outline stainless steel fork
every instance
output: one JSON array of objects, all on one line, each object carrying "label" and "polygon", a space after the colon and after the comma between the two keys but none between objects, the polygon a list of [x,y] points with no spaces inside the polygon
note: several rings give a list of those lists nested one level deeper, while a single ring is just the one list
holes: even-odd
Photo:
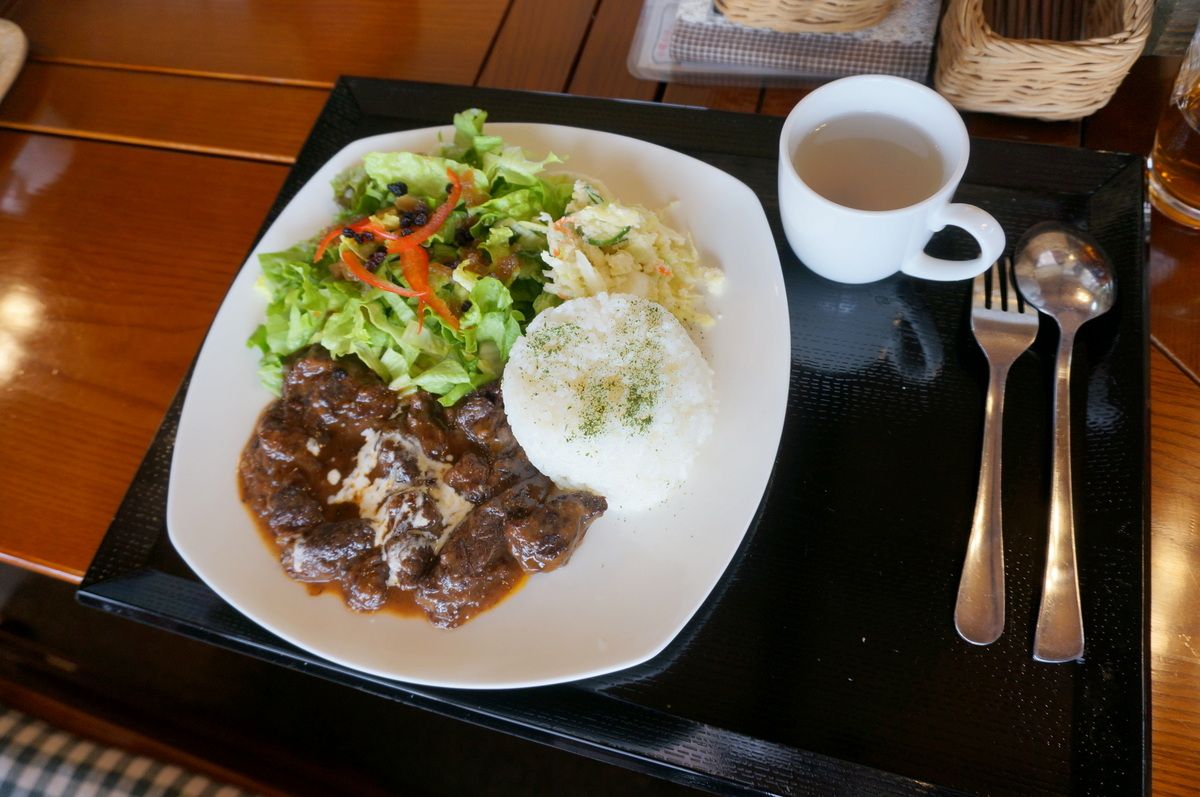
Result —
[{"label": "stainless steel fork", "polygon": [[1039,324],[1037,312],[1019,299],[1010,259],[991,268],[991,292],[987,290],[984,273],[975,278],[971,314],[971,326],[977,341],[987,356],[990,368],[989,385],[986,398],[982,455],[975,511],[955,609],[955,626],[961,637],[971,643],[982,645],[993,643],[1003,632],[1005,620],[1005,592],[1001,500],[1001,458],[1004,399],[1007,376],[1011,365],[1035,340]]}]

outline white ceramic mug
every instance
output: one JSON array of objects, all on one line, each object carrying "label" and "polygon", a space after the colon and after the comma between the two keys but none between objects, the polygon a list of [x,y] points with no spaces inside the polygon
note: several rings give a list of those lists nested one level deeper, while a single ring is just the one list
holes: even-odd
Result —
[{"label": "white ceramic mug", "polygon": [[[786,119],[780,138],[778,177],[779,205],[785,234],[793,250],[810,269],[823,277],[843,283],[869,283],[899,272],[935,281],[969,279],[986,270],[1002,253],[1006,242],[1002,228],[992,216],[975,206],[949,202],[964,173],[969,155],[969,138],[959,113],[935,91],[915,82],[891,76],[863,75],[836,80],[817,89],[800,101]],[[932,195],[907,207],[883,211],[860,210],[840,205],[818,194],[799,178],[792,159],[804,138],[821,124],[843,115],[877,113],[897,118],[919,129],[933,141],[943,161],[943,182]],[[976,238],[981,250],[979,257],[964,261],[950,261],[931,257],[922,252],[933,233],[948,225],[960,227]]]}]

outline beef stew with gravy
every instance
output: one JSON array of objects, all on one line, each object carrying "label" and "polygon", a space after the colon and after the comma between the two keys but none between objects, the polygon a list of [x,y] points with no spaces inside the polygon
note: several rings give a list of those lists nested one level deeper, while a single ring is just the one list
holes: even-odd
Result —
[{"label": "beef stew with gravy", "polygon": [[485,385],[446,409],[424,392],[400,397],[355,357],[335,359],[318,346],[295,355],[287,365],[281,398],[267,407],[241,457],[238,470],[242,498],[278,551],[283,568],[292,579],[309,584],[338,587],[347,606],[358,612],[375,612],[389,605],[417,607],[434,625],[455,628],[503,599],[527,574],[551,571],[566,563],[591,525],[608,507],[603,496],[561,490],[533,467],[510,431],[498,382]]}]

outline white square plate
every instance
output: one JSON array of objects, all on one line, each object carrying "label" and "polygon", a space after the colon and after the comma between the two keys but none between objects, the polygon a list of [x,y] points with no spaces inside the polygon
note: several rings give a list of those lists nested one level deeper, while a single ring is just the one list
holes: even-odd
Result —
[{"label": "white square plate", "polygon": [[256,255],[286,249],[326,228],[336,210],[328,182],[371,150],[433,152],[451,128],[430,128],[376,136],[351,143],[324,165],[293,198],[262,238],[229,290],[202,348],[183,407],[172,462],[167,511],[170,539],[187,563],[220,596],[251,619],[291,643],[344,666],[381,676],[426,685],[471,688],[516,688],[562,682],[610,672],[646,661],[664,648],[703,604],[743,539],[768,482],[780,440],[789,382],[790,332],[784,283],[772,233],[758,198],[745,184],[708,164],[657,145],[609,133],[541,124],[490,124],[488,131],[537,155],[551,150],[568,160],[561,169],[598,178],[623,202],[662,209],[669,224],[692,235],[704,263],[718,265],[726,274],[725,292],[707,301],[718,322],[697,340],[714,371],[719,407],[714,433],[699,453],[689,480],[663,504],[643,512],[609,513],[596,521],[566,567],[530,578],[519,591],[460,628],[445,631],[420,618],[350,612],[333,590],[314,598],[286,576],[237,495],[236,462],[262,410],[274,397],[258,384],[257,353],[244,344],[264,315],[265,301],[253,288],[260,271]]}]

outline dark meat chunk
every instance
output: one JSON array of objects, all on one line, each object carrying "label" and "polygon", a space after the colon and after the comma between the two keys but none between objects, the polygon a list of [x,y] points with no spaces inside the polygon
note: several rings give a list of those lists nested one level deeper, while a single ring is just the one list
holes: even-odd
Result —
[{"label": "dark meat chunk", "polygon": [[302,531],[322,522],[323,516],[321,504],[312,494],[306,486],[299,484],[285,484],[269,496],[264,514],[268,527],[277,534]]},{"label": "dark meat chunk", "polygon": [[384,501],[383,510],[387,519],[389,535],[413,530],[433,534],[435,537],[440,534],[443,527],[443,520],[436,500],[422,489],[411,489],[393,493]]},{"label": "dark meat chunk", "polygon": [[518,447],[505,416],[503,401],[498,383],[491,383],[463,398],[457,406],[446,412],[452,423],[464,432],[471,441],[482,448],[490,457],[498,457],[509,453]]},{"label": "dark meat chunk", "polygon": [[[499,494],[523,481],[540,475],[527,458],[512,433],[505,414],[502,396],[498,383],[492,383],[467,396],[447,413],[453,424],[481,451],[477,456],[489,463],[489,472],[486,489],[474,488],[474,494],[485,497]],[[469,500],[477,500],[454,487]],[[472,468],[472,476],[479,472]]]},{"label": "dark meat chunk", "polygon": [[498,501],[506,515],[511,518],[521,518],[527,516],[543,503],[554,488],[553,483],[545,476],[535,471],[533,476],[522,480],[513,487],[502,494]]},{"label": "dark meat chunk", "polygon": [[446,427],[442,420],[441,408],[428,393],[416,393],[406,399],[402,407],[402,423],[404,430],[416,437],[421,447],[430,458],[436,460],[445,460],[450,452],[450,437]]},{"label": "dark meat chunk", "polygon": [[319,556],[309,556],[302,534],[290,538],[282,547],[280,553],[280,561],[287,575],[295,580],[307,583],[321,583],[336,579],[341,570],[343,563],[337,560],[327,560]]},{"label": "dark meat chunk", "polygon": [[400,484],[411,483],[419,477],[421,472],[417,460],[401,442],[386,437],[380,443],[377,464],[369,475],[369,479],[389,478]]},{"label": "dark meat chunk", "polygon": [[274,469],[255,467],[261,464],[261,458],[252,458],[247,453],[241,464],[242,490],[243,500],[247,502],[272,534],[277,537],[293,535],[318,524],[324,520],[321,503],[314,497],[307,485],[293,474],[280,476]]},{"label": "dark meat chunk", "polygon": [[434,624],[450,628],[457,627],[497,602],[515,586],[521,576],[521,570],[510,554],[504,532],[504,513],[490,502],[473,510],[451,534],[442,549],[434,567],[417,590],[415,600]]},{"label": "dark meat chunk", "polygon": [[522,482],[535,478],[544,478],[529,461],[522,450],[518,446],[510,455],[497,458],[492,463],[489,483],[493,494],[499,494]]},{"label": "dark meat chunk", "polygon": [[334,580],[346,569],[355,558],[374,547],[375,535],[372,526],[365,520],[356,519],[323,523],[289,540],[284,546],[281,553],[281,561],[289,576],[299,581],[316,583]]},{"label": "dark meat chunk", "polygon": [[318,524],[324,519],[319,501],[309,488],[312,479],[320,470],[320,463],[306,450],[307,434],[297,427],[289,424],[280,404],[276,402],[265,411],[239,463],[239,476],[243,500],[247,502],[274,535],[288,535]]},{"label": "dark meat chunk", "polygon": [[317,430],[336,425],[347,425],[354,428],[363,428],[385,421],[393,415],[397,406],[397,397],[379,377],[354,356],[335,360],[321,347],[312,347],[291,361],[284,379],[282,399],[288,411],[301,418],[305,428]]},{"label": "dark meat chunk", "polygon": [[511,553],[523,569],[530,572],[547,572],[565,564],[582,540],[589,525],[607,509],[605,498],[589,494],[575,492],[556,495],[544,503],[536,504],[529,513],[512,515],[504,527]]},{"label": "dark meat chunk", "polygon": [[276,402],[262,416],[256,431],[257,441],[263,456],[281,463],[292,464],[311,461],[319,467],[306,445],[310,436],[307,431],[289,421],[281,402]]},{"label": "dark meat chunk", "polygon": [[437,535],[425,532],[402,531],[391,535],[384,544],[384,554],[389,572],[395,577],[397,586],[402,589],[415,589],[436,560],[435,547]]},{"label": "dark meat chunk", "polygon": [[410,490],[390,495],[384,506],[389,525],[389,535],[384,544],[384,556],[390,573],[395,576],[398,586],[403,589],[414,589],[432,565],[436,556],[434,547],[443,529],[443,520],[435,500],[422,490]]},{"label": "dark meat chunk", "polygon": [[501,392],[499,383],[493,382],[478,389],[464,397],[454,406],[446,410],[446,415],[452,424],[465,430],[478,421],[491,416],[501,404]]},{"label": "dark meat chunk", "polygon": [[453,489],[466,500],[476,504],[481,503],[493,495],[493,489],[489,481],[492,474],[492,468],[484,457],[472,451],[467,451],[459,459],[443,476],[445,483]]},{"label": "dark meat chunk", "polygon": [[374,612],[382,608],[388,599],[388,567],[379,554],[379,550],[373,548],[352,560],[342,573],[340,579],[346,604],[353,610],[361,612]]}]

